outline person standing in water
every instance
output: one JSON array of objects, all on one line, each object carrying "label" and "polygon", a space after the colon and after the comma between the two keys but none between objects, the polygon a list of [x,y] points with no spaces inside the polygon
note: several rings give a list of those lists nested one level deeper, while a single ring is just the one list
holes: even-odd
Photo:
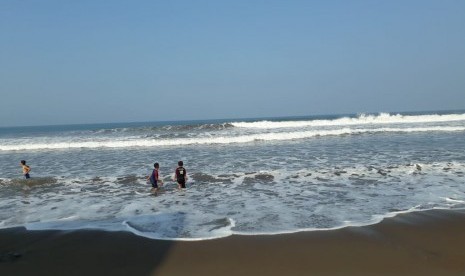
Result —
[{"label": "person standing in water", "polygon": [[177,182],[179,190],[180,188],[185,189],[186,187],[186,185],[185,185],[188,179],[186,170],[183,166],[183,161],[179,161],[178,163],[178,167],[176,168],[175,175],[174,174],[173,180]]},{"label": "person standing in water", "polygon": [[151,193],[152,193],[156,194],[158,190],[159,186],[163,186],[163,182],[159,177],[159,163],[155,163],[154,166],[154,170],[153,170],[151,175],[149,176],[147,176],[147,180],[150,181],[150,182],[152,186]]},{"label": "person standing in water", "polygon": [[31,171],[31,169],[27,164],[26,166],[26,162],[25,160],[21,160],[20,163],[21,167],[22,165],[23,174],[27,180],[28,179],[30,178],[29,172]]}]

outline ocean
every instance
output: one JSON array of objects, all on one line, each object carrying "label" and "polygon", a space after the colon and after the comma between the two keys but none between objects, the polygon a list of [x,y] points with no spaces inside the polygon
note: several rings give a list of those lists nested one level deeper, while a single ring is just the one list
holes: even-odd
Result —
[{"label": "ocean", "polygon": [[[172,240],[204,240],[236,235],[267,235],[308,231],[321,231],[345,227],[373,224],[400,213],[437,209],[452,209],[465,208],[465,111],[449,112],[397,113],[365,114],[230,120],[160,122],[0,128],[0,228],[23,226],[30,230],[58,229],[62,230],[85,229],[99,229],[109,231],[129,231],[148,238]],[[150,194],[151,185],[146,182],[155,162],[160,163],[160,175],[165,184],[157,196]],[[172,179],[178,160],[183,160],[189,177],[186,190],[180,192]],[[31,168],[31,179],[24,180],[19,162],[24,159]]]}]

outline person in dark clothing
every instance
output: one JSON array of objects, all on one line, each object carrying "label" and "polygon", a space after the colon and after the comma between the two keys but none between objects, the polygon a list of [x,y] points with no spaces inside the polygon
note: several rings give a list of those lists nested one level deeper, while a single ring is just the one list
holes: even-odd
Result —
[{"label": "person in dark clothing", "polygon": [[187,172],[185,168],[183,166],[183,161],[179,161],[178,163],[178,167],[176,168],[175,173],[173,180],[177,182],[179,190],[180,189],[185,189],[186,187],[186,183],[188,179]]},{"label": "person in dark clothing", "polygon": [[154,165],[154,170],[153,170],[151,175],[149,176],[147,176],[147,180],[150,181],[150,182],[152,186],[151,193],[152,193],[156,194],[158,190],[159,186],[163,186],[163,182],[159,177],[159,165],[160,164],[156,163]]}]

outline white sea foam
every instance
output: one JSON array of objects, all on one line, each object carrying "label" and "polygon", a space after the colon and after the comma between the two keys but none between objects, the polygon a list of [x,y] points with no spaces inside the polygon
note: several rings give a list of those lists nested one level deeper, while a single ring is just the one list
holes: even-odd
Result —
[{"label": "white sea foam", "polygon": [[345,117],[332,120],[321,120],[299,121],[269,121],[247,122],[235,122],[231,123],[234,127],[245,128],[267,129],[286,128],[319,127],[326,126],[338,126],[361,125],[392,124],[428,123],[439,123],[446,122],[465,121],[465,114],[430,115],[403,115],[399,114],[391,115],[388,113],[381,113],[378,115],[367,115],[363,114],[355,118]]},{"label": "white sea foam", "polygon": [[[197,214],[191,218],[189,215],[182,213],[164,213],[166,214],[139,216],[125,220],[122,224],[127,228],[125,229],[137,235],[153,239],[165,240],[196,241],[214,239],[226,237],[233,234],[232,228],[235,226],[234,220],[230,218],[225,218],[225,225],[216,226],[212,230],[212,225],[208,226],[210,222],[216,219],[210,215],[201,215]],[[189,236],[186,236],[185,232],[189,233]]]},{"label": "white sea foam", "polygon": [[131,139],[115,139],[92,141],[82,141],[82,138],[78,141],[60,142],[54,142],[52,138],[48,143],[29,141],[31,142],[20,144],[5,144],[0,145],[0,151],[7,151],[32,150],[55,149],[92,148],[119,148],[142,147],[152,147],[213,144],[227,144],[248,143],[260,141],[280,141],[302,139],[323,136],[332,136],[349,135],[369,133],[389,133],[396,132],[400,133],[423,132],[452,132],[465,131],[465,127],[453,126],[433,126],[429,127],[391,128],[345,128],[329,130],[315,130],[287,132],[279,132],[250,134],[235,136],[203,137],[197,138],[152,139],[141,138],[137,139],[131,137]]},{"label": "white sea foam", "polygon": [[[193,182],[188,183],[189,189],[184,193],[177,192],[174,186],[168,183],[160,196],[155,197],[148,195],[149,186],[142,180],[136,179],[130,185],[119,182],[116,176],[101,177],[96,181],[93,177],[83,178],[58,178],[49,186],[34,186],[34,191],[26,194],[18,193],[0,202],[0,228],[24,225],[30,230],[57,229],[65,230],[76,229],[99,229],[111,231],[129,231],[141,236],[156,239],[195,241],[225,237],[233,234],[246,235],[291,233],[305,231],[319,231],[372,224],[397,214],[430,209],[463,207],[465,202],[463,180],[464,162],[436,162],[430,163],[392,164],[380,167],[357,164],[334,168],[325,167],[293,170],[286,168],[251,172],[241,171],[230,174],[215,171],[201,174],[192,173]],[[11,179],[1,179],[3,192],[7,189],[15,189]],[[223,179],[224,183],[207,181],[210,179]],[[14,211],[15,217],[9,214]]]},{"label": "white sea foam", "polygon": [[446,201],[454,203],[465,203],[465,202],[464,200],[460,200],[449,198],[444,198]]},{"label": "white sea foam", "polygon": [[[44,132],[39,136],[18,134],[16,138],[3,134],[0,140],[0,228],[25,226],[29,229],[99,229],[113,231],[129,231],[148,238],[175,240],[204,240],[236,234],[253,235],[325,230],[370,224],[399,213],[442,208],[456,209],[465,207],[465,177],[464,148],[465,125],[463,121],[431,122],[312,126],[300,128],[270,128],[214,127],[204,129],[180,126],[169,131],[155,127],[129,128],[125,131],[95,132],[86,130],[71,132]],[[186,192],[179,192],[175,183],[170,180],[177,158],[185,161],[190,176]],[[146,183],[145,176],[151,172],[153,162],[159,162],[165,184],[156,197],[150,194],[150,184]],[[17,163],[23,156],[33,168],[33,179],[20,179],[21,171]],[[181,147],[177,145],[220,145]],[[86,150],[107,147],[113,150]],[[7,152],[11,150],[28,149],[23,152]]]}]

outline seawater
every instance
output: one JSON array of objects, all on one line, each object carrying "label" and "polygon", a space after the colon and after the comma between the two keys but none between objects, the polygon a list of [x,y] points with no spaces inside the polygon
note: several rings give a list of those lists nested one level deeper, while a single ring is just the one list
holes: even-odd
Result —
[{"label": "seawater", "polygon": [[[111,231],[129,231],[148,238],[177,240],[200,240],[224,237],[234,234],[247,235],[287,233],[305,231],[334,229],[347,226],[371,224],[398,213],[440,208],[450,209],[465,208],[465,111],[389,114],[371,114],[259,119],[81,125],[0,128],[0,228],[24,226],[28,229],[99,229]],[[145,176],[151,172],[154,162],[160,162],[160,174],[166,183],[157,196],[150,195],[150,184],[146,183]],[[186,191],[178,191],[172,179],[178,160],[183,160],[190,178]],[[24,158],[32,168],[30,180],[22,179],[19,163]]]}]

